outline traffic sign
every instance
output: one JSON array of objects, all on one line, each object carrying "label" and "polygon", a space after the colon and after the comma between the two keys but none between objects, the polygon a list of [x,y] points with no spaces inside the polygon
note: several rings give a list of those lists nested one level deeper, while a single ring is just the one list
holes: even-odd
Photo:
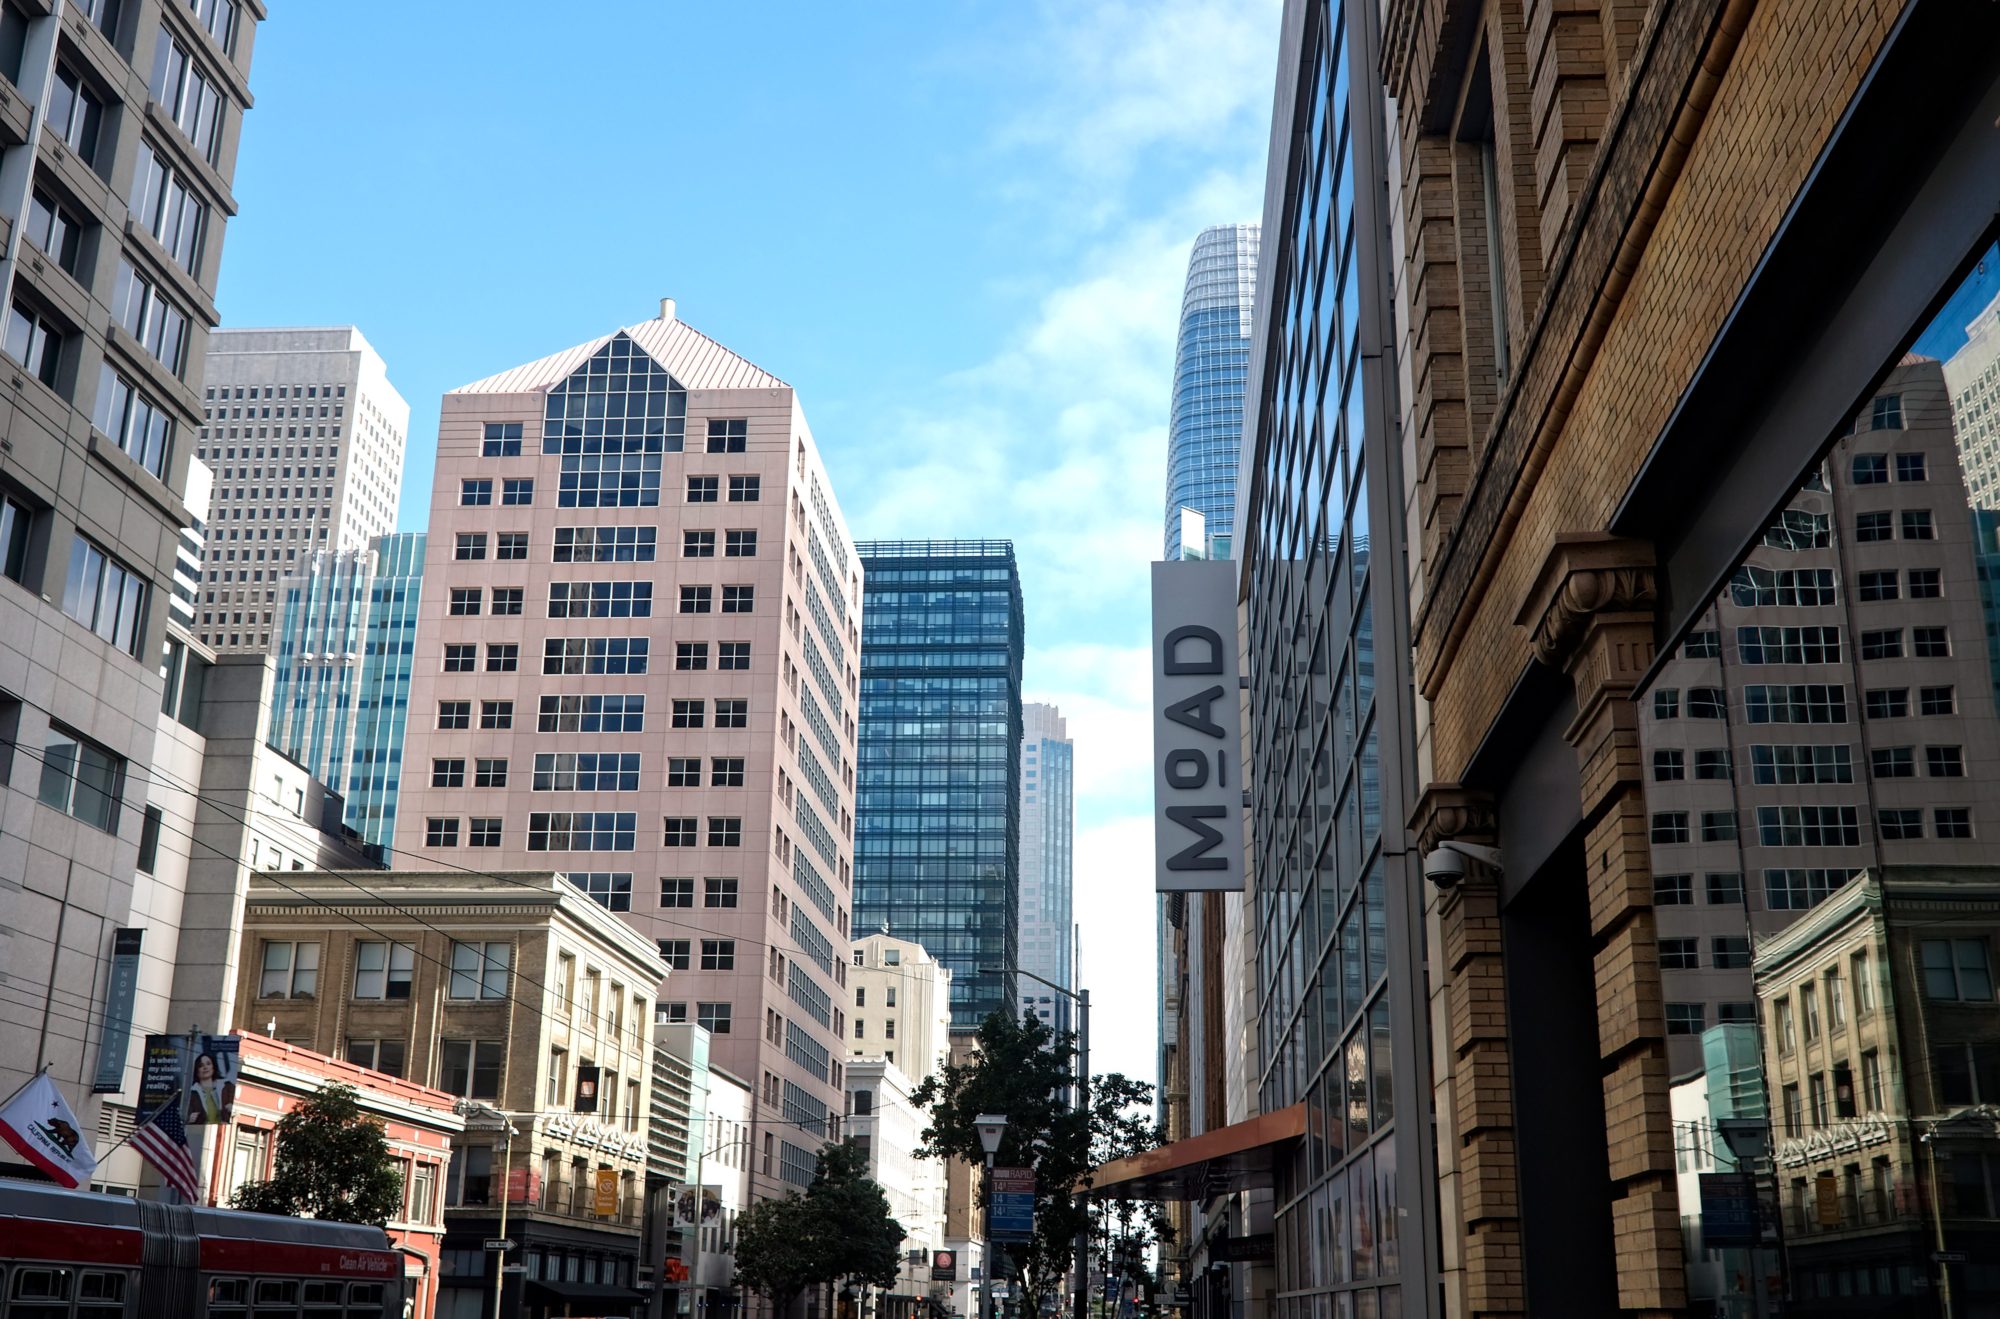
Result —
[{"label": "traffic sign", "polygon": [[1967,1261],[1967,1256],[1966,1252],[1944,1251],[1932,1251],[1930,1258],[1934,1263],[1963,1263]]},{"label": "traffic sign", "polygon": [[525,1264],[508,1264],[503,1267],[503,1273],[511,1275],[525,1274],[527,1269]]},{"label": "traffic sign", "polygon": [[989,1233],[996,1240],[1027,1240],[1032,1238],[1034,1225],[1035,1173],[1032,1168],[996,1168],[992,1170],[989,1212]]},{"label": "traffic sign", "polygon": [[514,1250],[515,1244],[511,1239],[501,1238],[493,1238],[484,1240],[484,1248],[489,1251],[499,1251],[504,1252]]}]

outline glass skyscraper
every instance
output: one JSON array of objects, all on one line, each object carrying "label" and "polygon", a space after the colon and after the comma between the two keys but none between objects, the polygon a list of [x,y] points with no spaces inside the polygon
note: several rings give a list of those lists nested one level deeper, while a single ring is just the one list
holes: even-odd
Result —
[{"label": "glass skyscraper", "polygon": [[951,971],[952,1030],[973,1030],[992,1011],[1016,1011],[1020,929],[1020,746],[1022,738],[1023,599],[1013,544],[1004,540],[860,542],[864,589],[853,929],[857,937],[881,931],[922,945]]},{"label": "glass skyscraper", "polygon": [[392,840],[426,540],[424,532],[376,536],[367,552],[316,553],[282,583],[273,652],[275,670],[269,744],[305,767],[315,778],[345,795],[344,822],[375,847],[387,847]]},{"label": "glass skyscraper", "polygon": [[[1075,986],[1075,932],[1073,910],[1074,746],[1060,711],[1053,705],[1031,703],[1024,706],[1024,735],[1021,745],[1021,798],[1020,969],[1072,991]],[[1075,1028],[1072,1001],[1047,985],[1024,977],[1020,985],[1021,1004],[1062,1032]]]},{"label": "glass skyscraper", "polygon": [[[1230,558],[1244,411],[1244,387],[1248,367],[1260,228],[1255,223],[1210,227],[1197,236],[1190,259],[1180,319],[1170,420],[1166,501],[1165,558]],[[1204,543],[1185,544],[1184,528],[1204,527]]]}]

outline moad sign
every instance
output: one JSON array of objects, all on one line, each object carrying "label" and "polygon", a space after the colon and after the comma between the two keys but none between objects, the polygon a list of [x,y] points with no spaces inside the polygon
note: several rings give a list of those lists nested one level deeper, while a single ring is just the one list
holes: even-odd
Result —
[{"label": "moad sign", "polygon": [[1242,789],[1237,774],[1241,747],[1234,563],[1182,560],[1152,565],[1154,728],[1157,887],[1162,892],[1243,891]]}]

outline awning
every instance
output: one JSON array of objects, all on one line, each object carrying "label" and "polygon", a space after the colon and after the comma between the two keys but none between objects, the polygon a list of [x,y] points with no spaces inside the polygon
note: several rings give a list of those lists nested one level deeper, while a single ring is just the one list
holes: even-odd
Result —
[{"label": "awning", "polygon": [[1138,1200],[1199,1201],[1240,1190],[1273,1187],[1276,1161],[1286,1153],[1285,1147],[1306,1135],[1307,1109],[1303,1102],[1290,1107],[1196,1135],[1099,1167],[1092,1175],[1091,1193]]},{"label": "awning", "polygon": [[[629,1288],[611,1285],[552,1280],[528,1280],[525,1284],[525,1296],[531,1304],[569,1307],[573,1309],[594,1305],[603,1305],[627,1308],[646,1299],[643,1293]],[[599,1313],[594,1309],[582,1309],[581,1313]]]}]

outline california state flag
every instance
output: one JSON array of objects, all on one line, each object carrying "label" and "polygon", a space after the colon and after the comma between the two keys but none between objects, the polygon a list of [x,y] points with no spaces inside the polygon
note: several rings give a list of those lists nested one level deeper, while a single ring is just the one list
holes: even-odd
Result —
[{"label": "california state flag", "polygon": [[81,1132],[78,1121],[48,1073],[42,1072],[20,1090],[0,1110],[0,1135],[13,1149],[61,1185],[72,1189],[88,1185],[98,1160]]}]

